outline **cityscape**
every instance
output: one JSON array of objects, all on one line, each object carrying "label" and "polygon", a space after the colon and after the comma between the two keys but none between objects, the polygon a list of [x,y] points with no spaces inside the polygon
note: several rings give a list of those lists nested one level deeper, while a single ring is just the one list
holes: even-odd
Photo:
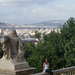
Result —
[{"label": "cityscape", "polygon": [[10,32],[11,34],[11,30],[16,30],[17,34],[24,43],[26,44],[31,41],[32,43],[37,44],[38,42],[38,38],[35,37],[35,31],[39,31],[37,32],[41,33],[41,37],[40,40],[44,41],[43,38],[43,34],[48,34],[52,31],[59,32],[60,34],[60,30],[63,24],[62,21],[57,21],[59,22],[55,21],[53,21],[49,23],[47,22],[45,22],[45,24],[46,24],[48,25],[44,25],[44,23],[44,22],[38,24],[28,25],[17,25],[6,23],[4,23],[0,22],[0,29],[1,27],[0,31],[0,35],[1,37],[6,36],[11,36]]}]

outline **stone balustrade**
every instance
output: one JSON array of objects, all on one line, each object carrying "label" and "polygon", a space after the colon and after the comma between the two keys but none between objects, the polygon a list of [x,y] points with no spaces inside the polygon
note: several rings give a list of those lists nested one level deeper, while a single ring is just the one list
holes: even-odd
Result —
[{"label": "stone balustrade", "polygon": [[[66,68],[55,70],[51,71],[53,72],[53,75],[75,75],[75,66]],[[30,74],[33,75],[50,75],[47,73],[38,73],[36,74]]]}]

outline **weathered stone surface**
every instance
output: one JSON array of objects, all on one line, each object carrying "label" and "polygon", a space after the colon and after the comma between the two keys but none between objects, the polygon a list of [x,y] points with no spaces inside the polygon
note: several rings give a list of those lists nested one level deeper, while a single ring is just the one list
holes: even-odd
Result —
[{"label": "weathered stone surface", "polygon": [[0,70],[0,75],[29,75],[33,73],[34,70],[35,72],[35,68],[27,68],[27,69],[15,70]]},{"label": "weathered stone surface", "polygon": [[51,75],[47,73],[38,73],[36,74],[29,74],[32,75]]},{"label": "weathered stone surface", "polygon": [[2,45],[3,45],[2,49],[4,52],[3,56],[4,58],[9,60],[10,59],[19,59],[20,61],[24,61],[25,49],[23,46],[23,45],[20,38],[18,37],[16,32],[17,31],[13,30],[11,32],[11,37],[6,36],[5,35],[1,41]]},{"label": "weathered stone surface", "polygon": [[0,69],[5,70],[6,69],[10,70],[14,70],[25,69],[29,67],[27,62],[16,62],[11,59],[9,60],[1,59],[0,62]]}]

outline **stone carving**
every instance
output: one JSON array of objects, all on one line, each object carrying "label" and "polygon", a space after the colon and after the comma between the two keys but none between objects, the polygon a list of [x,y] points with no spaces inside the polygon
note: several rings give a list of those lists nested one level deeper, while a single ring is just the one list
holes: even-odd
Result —
[{"label": "stone carving", "polygon": [[17,35],[16,31],[14,30],[12,30],[11,33],[11,37],[6,36],[2,38],[4,39],[1,40],[2,45],[3,45],[2,49],[4,52],[3,56],[0,60],[0,75],[29,75],[36,69],[34,68],[29,68],[29,66],[28,62],[26,62],[24,58],[25,52],[25,50],[22,43],[20,39]]},{"label": "stone carving", "polygon": [[4,51],[4,55],[3,55],[5,59],[13,59],[17,60],[22,61],[24,60],[25,50],[22,43],[20,39],[17,35],[16,31],[14,30],[12,30],[11,33],[11,37],[6,36],[1,40],[3,41],[1,41],[3,46],[2,49]]},{"label": "stone carving", "polygon": [[3,57],[4,55],[5,59],[10,59],[11,57],[11,48],[9,38],[8,36],[4,36],[2,40],[1,41],[2,45],[3,45],[2,49],[4,52]]}]

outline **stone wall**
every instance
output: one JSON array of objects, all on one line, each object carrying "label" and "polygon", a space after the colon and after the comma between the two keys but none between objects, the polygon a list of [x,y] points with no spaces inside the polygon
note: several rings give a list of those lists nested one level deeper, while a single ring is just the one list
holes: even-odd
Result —
[{"label": "stone wall", "polygon": [[32,75],[51,75],[47,73],[38,73],[36,74],[29,74]]}]

